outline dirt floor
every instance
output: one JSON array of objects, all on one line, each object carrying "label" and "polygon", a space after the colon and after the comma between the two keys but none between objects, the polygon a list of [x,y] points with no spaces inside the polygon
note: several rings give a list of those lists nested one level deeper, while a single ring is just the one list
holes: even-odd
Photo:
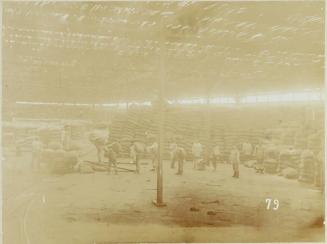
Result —
[{"label": "dirt floor", "polygon": [[[190,161],[185,164],[184,175],[178,176],[169,166],[169,161],[164,163],[164,200],[168,206],[160,208],[153,206],[152,201],[156,196],[156,174],[150,170],[150,162],[144,161],[139,175],[132,173],[121,173],[117,175],[100,172],[89,174],[76,173],[56,176],[29,170],[30,154],[19,157],[7,157],[3,166],[3,200],[4,244],[75,244],[86,243],[95,244],[114,242],[283,242],[324,241],[324,197],[319,189],[277,176],[256,174],[253,170],[240,166],[240,179],[233,179],[231,165],[219,164],[216,173],[209,169],[205,171],[194,171]],[[266,210],[266,198],[279,199],[279,210]]]}]

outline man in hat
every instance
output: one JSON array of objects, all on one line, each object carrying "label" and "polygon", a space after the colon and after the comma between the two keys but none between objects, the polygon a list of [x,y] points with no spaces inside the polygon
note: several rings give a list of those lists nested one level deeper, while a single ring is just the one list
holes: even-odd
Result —
[{"label": "man in hat", "polygon": [[233,146],[233,147],[230,154],[230,161],[232,165],[234,173],[232,177],[237,178],[239,178],[239,170],[240,158],[240,154],[238,149],[237,146]]},{"label": "man in hat", "polygon": [[114,142],[106,145],[105,150],[105,155],[108,159],[108,173],[111,173],[111,169],[113,166],[116,175],[117,173],[117,160],[122,148],[119,142]]},{"label": "man in hat", "polygon": [[175,159],[178,163],[178,170],[176,174],[178,175],[182,175],[183,173],[183,168],[186,155],[185,150],[183,148],[176,145],[175,155]]},{"label": "man in hat", "polygon": [[172,169],[175,168],[176,156],[177,144],[175,140],[173,140],[169,147],[171,152],[171,167]]},{"label": "man in hat", "polygon": [[221,155],[221,154],[220,150],[219,145],[217,145],[213,148],[212,155],[212,160],[213,170],[216,171],[217,164],[220,159]]},{"label": "man in hat", "polygon": [[201,157],[203,152],[203,148],[201,143],[197,140],[193,143],[192,148],[193,164],[193,169],[197,169],[198,163],[201,161]]},{"label": "man in hat", "polygon": [[132,159],[132,161],[136,166],[136,173],[138,174],[140,173],[140,169],[139,162],[141,155],[144,151],[144,147],[142,143],[140,141],[134,140],[133,139],[132,144],[130,147],[130,155]]},{"label": "man in hat", "polygon": [[259,142],[259,143],[255,148],[254,152],[254,156],[256,160],[256,164],[255,167],[256,173],[260,173],[263,174],[264,172],[264,159],[265,153],[264,148],[261,142]]},{"label": "man in hat", "polygon": [[109,136],[108,131],[103,130],[99,129],[94,129],[91,133],[89,137],[89,139],[94,146],[96,147],[97,153],[98,162],[101,163],[102,163],[102,157],[105,150],[106,144]]},{"label": "man in hat", "polygon": [[159,155],[159,150],[158,143],[155,141],[153,141],[151,145],[147,148],[149,153],[150,153],[151,157],[152,165],[152,169],[150,170],[155,171],[158,165]]}]

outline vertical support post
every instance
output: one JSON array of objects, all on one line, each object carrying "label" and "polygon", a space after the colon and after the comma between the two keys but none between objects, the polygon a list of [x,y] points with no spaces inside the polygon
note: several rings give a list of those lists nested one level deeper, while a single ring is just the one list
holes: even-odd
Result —
[{"label": "vertical support post", "polygon": [[153,203],[158,207],[162,207],[167,205],[163,201],[163,168],[162,166],[164,150],[164,134],[165,112],[165,107],[164,103],[165,91],[165,55],[164,44],[165,46],[163,35],[163,24],[161,19],[160,40],[160,70],[159,74],[160,76],[160,80],[158,90],[158,110],[159,108],[158,115],[159,113],[158,120],[159,129],[158,142],[158,154],[157,177],[157,196]]},{"label": "vertical support post", "polygon": [[210,97],[210,93],[211,85],[210,87],[208,80],[206,86],[206,110],[205,108],[206,114],[206,135],[207,139],[206,148],[206,157],[205,159],[208,166],[210,163],[210,153],[212,145],[211,136],[211,108]]}]

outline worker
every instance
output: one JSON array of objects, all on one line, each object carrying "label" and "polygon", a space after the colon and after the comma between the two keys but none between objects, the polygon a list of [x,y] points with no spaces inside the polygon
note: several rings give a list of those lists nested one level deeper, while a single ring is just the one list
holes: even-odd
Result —
[{"label": "worker", "polygon": [[139,174],[140,172],[140,167],[139,162],[141,154],[144,150],[143,147],[140,142],[134,140],[130,148],[130,155],[132,159],[132,161],[136,166],[136,173]]},{"label": "worker", "polygon": [[120,155],[121,150],[121,146],[119,142],[114,142],[112,143],[108,143],[105,148],[105,155],[108,159],[108,172],[110,175],[111,171],[112,166],[113,167],[116,175],[117,173],[117,160],[119,153]]},{"label": "worker", "polygon": [[255,167],[256,173],[260,173],[263,174],[264,172],[264,164],[263,166],[264,160],[264,148],[261,142],[255,147],[254,153],[253,153],[256,160],[256,164]]},{"label": "worker", "polygon": [[221,157],[220,149],[218,145],[217,145],[213,148],[212,155],[212,159],[213,171],[216,171],[217,164]]},{"label": "worker", "polygon": [[230,158],[229,158],[233,168],[233,171],[234,173],[232,177],[237,178],[239,178],[239,170],[240,158],[240,154],[238,149],[237,146],[233,146],[233,147],[230,154]]},{"label": "worker", "polygon": [[174,140],[170,145],[169,147],[171,156],[171,168],[173,169],[175,168],[176,156],[177,144]]},{"label": "worker", "polygon": [[108,138],[108,133],[106,133],[102,130],[96,129],[92,131],[89,137],[89,139],[94,146],[96,147],[97,153],[98,162],[101,163],[102,163],[102,159]]},{"label": "worker", "polygon": [[158,144],[155,140],[147,149],[151,156],[152,165],[152,169],[150,170],[155,171],[158,165],[159,155],[159,149]]},{"label": "worker", "polygon": [[183,168],[186,155],[185,151],[182,147],[176,146],[175,155],[175,159],[178,163],[178,170],[176,174],[178,175],[182,175],[183,173]]},{"label": "worker", "polygon": [[36,168],[38,171],[40,168],[40,164],[41,154],[43,146],[43,145],[39,138],[37,136],[34,141],[32,143],[32,155],[31,168],[32,170]]},{"label": "worker", "polygon": [[201,143],[197,140],[193,143],[192,148],[193,164],[193,169],[197,169],[198,165],[201,160],[202,155],[203,151],[203,148]]}]

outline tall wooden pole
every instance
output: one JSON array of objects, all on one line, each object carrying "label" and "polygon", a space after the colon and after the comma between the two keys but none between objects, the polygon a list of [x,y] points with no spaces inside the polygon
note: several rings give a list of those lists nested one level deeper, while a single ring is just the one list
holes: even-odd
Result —
[{"label": "tall wooden pole", "polygon": [[158,156],[157,177],[157,198],[153,201],[156,206],[161,207],[167,205],[163,201],[163,166],[162,168],[164,149],[164,142],[165,144],[164,135],[165,113],[165,107],[164,103],[165,91],[165,52],[163,30],[164,26],[163,25],[162,20],[160,20],[160,66],[160,70],[159,74],[160,76],[160,80],[158,88],[158,115],[159,113],[158,120],[159,129],[158,138],[158,146],[159,152]]},{"label": "tall wooden pole", "polygon": [[210,154],[212,145],[211,136],[211,118],[212,118],[210,98],[210,93],[211,85],[209,81],[207,79],[206,84],[206,110],[205,108],[206,114],[206,135],[207,139],[206,146],[205,154],[206,152],[205,159],[208,166],[210,163]]}]

